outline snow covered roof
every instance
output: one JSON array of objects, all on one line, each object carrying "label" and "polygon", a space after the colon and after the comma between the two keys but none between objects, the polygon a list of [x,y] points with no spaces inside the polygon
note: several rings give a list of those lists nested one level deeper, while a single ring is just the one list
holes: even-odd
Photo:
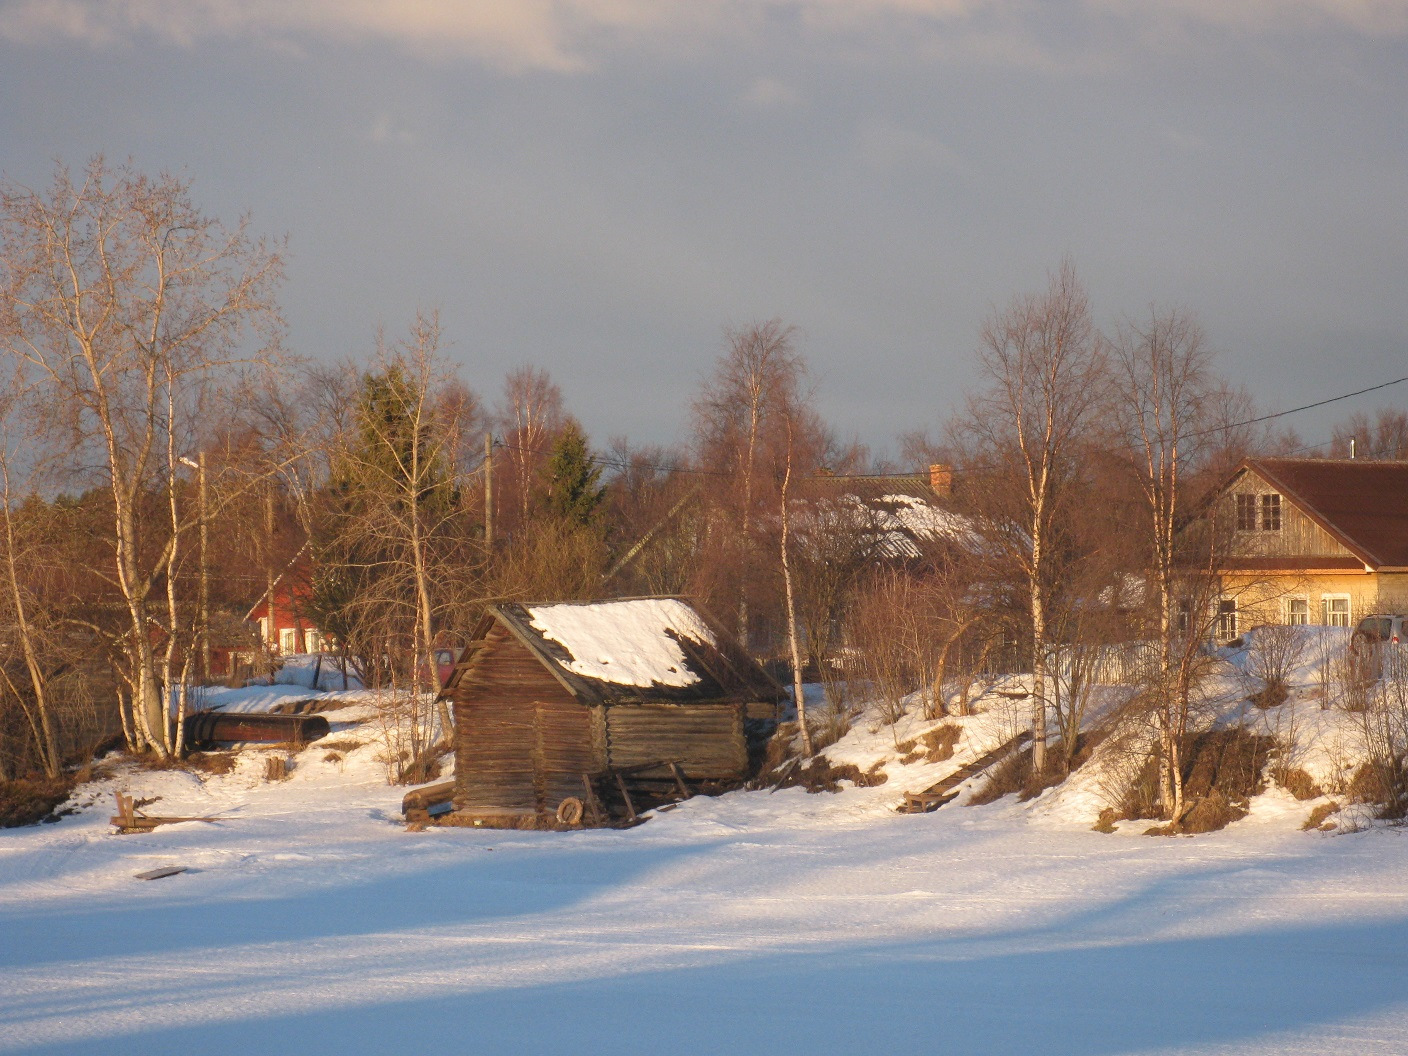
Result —
[{"label": "snow covered roof", "polygon": [[889,557],[922,557],[921,544],[948,540],[976,551],[981,545],[981,537],[974,522],[969,518],[914,496],[905,494],[887,494],[868,503],[883,534],[881,545]]},{"label": "snow covered roof", "polygon": [[488,618],[502,622],[581,701],[594,704],[634,700],[657,700],[680,703],[726,700],[777,700],[783,692],[729,636],[711,626],[688,602],[671,596],[588,602],[501,604],[493,606]]},{"label": "snow covered roof", "polygon": [[985,545],[979,527],[972,519],[948,509],[928,478],[919,474],[895,475],[842,475],[822,474],[807,479],[799,489],[801,495],[820,505],[831,504],[863,511],[870,528],[878,535],[877,548],[881,557],[900,561],[921,559],[932,552],[933,544],[952,543],[971,552],[980,552]]}]

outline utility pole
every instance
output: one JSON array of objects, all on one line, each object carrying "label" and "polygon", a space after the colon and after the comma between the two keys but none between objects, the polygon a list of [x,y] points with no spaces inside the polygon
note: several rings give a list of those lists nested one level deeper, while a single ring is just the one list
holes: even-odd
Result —
[{"label": "utility pole", "polygon": [[487,549],[492,551],[493,545],[493,488],[492,484],[493,468],[492,458],[493,444],[492,431],[486,431],[484,439],[485,454],[484,459],[484,503],[485,507],[484,520],[485,544]]},{"label": "utility pole", "polygon": [[274,504],[274,487],[271,480],[266,485],[265,504],[266,559],[266,611],[268,636],[267,643],[270,659],[270,669],[272,674],[273,658],[277,654],[279,645],[274,596],[275,578],[274,531],[275,527]]},{"label": "utility pole", "polygon": [[209,591],[207,467],[206,452],[202,449],[198,454],[199,565],[199,616],[202,684],[209,683],[211,675],[211,650],[209,630]]},{"label": "utility pole", "polygon": [[210,682],[211,664],[211,651],[209,633],[208,501],[207,490],[206,454],[204,450],[198,452],[198,460],[194,462],[183,456],[178,461],[197,470],[198,490],[199,568],[198,604],[199,610],[197,631],[200,650],[200,664],[199,673],[201,685]]}]

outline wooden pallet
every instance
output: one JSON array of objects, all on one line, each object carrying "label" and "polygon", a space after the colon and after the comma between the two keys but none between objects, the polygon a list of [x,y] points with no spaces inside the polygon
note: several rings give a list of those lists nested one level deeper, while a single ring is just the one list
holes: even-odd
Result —
[{"label": "wooden pallet", "polygon": [[960,768],[930,787],[918,792],[904,792],[904,803],[896,808],[900,813],[925,813],[935,810],[958,796],[961,784],[978,775],[1013,752],[1018,751],[1031,739],[1030,731],[1019,734]]}]

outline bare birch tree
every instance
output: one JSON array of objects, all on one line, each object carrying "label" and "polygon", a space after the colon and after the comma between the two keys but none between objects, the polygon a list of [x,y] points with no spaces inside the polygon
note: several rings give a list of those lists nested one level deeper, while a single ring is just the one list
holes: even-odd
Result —
[{"label": "bare birch tree", "polygon": [[75,463],[88,465],[111,498],[111,573],[122,599],[127,624],[121,654],[134,699],[133,716],[139,746],[170,755],[175,749],[168,722],[165,683],[151,632],[154,597],[184,533],[197,527],[194,516],[160,527],[142,514],[147,497],[165,491],[176,437],[185,444],[200,421],[200,405],[244,367],[268,363],[277,352],[280,324],[274,297],[283,270],[279,255],[250,235],[246,220],[229,229],[195,207],[186,182],[165,174],[151,179],[127,166],[112,169],[98,156],[77,179],[61,165],[47,193],[8,182],[0,190],[0,347],[26,375],[35,394],[52,411],[46,422],[49,440],[69,444]]},{"label": "bare birch tree", "polygon": [[981,482],[971,490],[984,535],[1016,572],[1026,595],[1033,680],[1031,719],[1034,769],[1041,773],[1046,763],[1048,672],[1048,606],[1062,562],[1060,539],[1068,506],[1079,491],[1073,486],[1086,430],[1093,425],[1107,384],[1104,355],[1093,326],[1086,295],[1069,260],[1051,275],[1046,293],[1020,296],[984,325],[978,355],[984,387],[969,399],[967,410],[954,424],[954,440]]},{"label": "bare birch tree", "polygon": [[547,371],[539,367],[525,366],[511,371],[505,377],[503,396],[497,408],[496,423],[502,437],[512,484],[516,491],[520,528],[530,520],[534,486],[540,465],[544,461],[553,440],[563,425],[565,415],[561,390],[551,379]]},{"label": "bare birch tree", "polygon": [[1210,355],[1200,327],[1185,311],[1152,309],[1146,323],[1122,325],[1112,343],[1116,377],[1112,407],[1131,454],[1134,475],[1144,508],[1146,578],[1156,607],[1159,682],[1153,687],[1161,763],[1161,799],[1168,816],[1175,820],[1182,815],[1182,740],[1187,730],[1191,684],[1198,650],[1186,642],[1191,631],[1196,644],[1199,620],[1188,603],[1189,580],[1204,562],[1184,560],[1194,537],[1178,531],[1185,511],[1185,477],[1208,445],[1212,412],[1220,405],[1220,384],[1211,371]]},{"label": "bare birch tree", "polygon": [[791,515],[789,510],[793,469],[792,430],[790,420],[786,424],[787,438],[784,457],[784,469],[780,491],[780,563],[783,576],[788,643],[793,673],[792,685],[803,757],[810,758],[813,754],[813,745],[807,718],[803,679],[802,652],[800,647],[795,588],[791,560]]},{"label": "bare birch tree", "polygon": [[725,331],[726,348],[694,403],[695,445],[700,463],[720,482],[713,495],[715,503],[729,511],[728,552],[734,575],[737,636],[747,649],[750,635],[750,591],[756,574],[757,527],[763,506],[776,510],[774,469],[781,466],[787,421],[791,421],[795,441],[804,447],[822,431],[814,419],[800,413],[805,364],[793,345],[795,330],[775,319],[743,329]]}]

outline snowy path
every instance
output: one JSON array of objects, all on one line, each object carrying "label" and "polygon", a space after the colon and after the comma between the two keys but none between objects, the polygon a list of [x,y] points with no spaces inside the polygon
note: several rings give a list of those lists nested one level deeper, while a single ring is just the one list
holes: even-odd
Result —
[{"label": "snowy path", "polygon": [[[168,804],[241,798],[228,823],[178,825],[135,837],[109,836],[101,808],[55,826],[0,833],[0,1052],[79,1053],[537,1053],[738,1053],[841,1052],[970,1053],[1408,1053],[1408,838],[1391,830],[1337,837],[1303,834],[1272,808],[1222,833],[1185,840],[1097,834],[1001,804],[903,818],[887,813],[895,789],[854,790],[838,796],[752,793],[692,802],[635,830],[562,835],[455,830],[410,834],[393,824],[399,792],[366,779],[213,789],[166,774]],[[170,861],[195,871],[149,884],[132,873]]]}]

